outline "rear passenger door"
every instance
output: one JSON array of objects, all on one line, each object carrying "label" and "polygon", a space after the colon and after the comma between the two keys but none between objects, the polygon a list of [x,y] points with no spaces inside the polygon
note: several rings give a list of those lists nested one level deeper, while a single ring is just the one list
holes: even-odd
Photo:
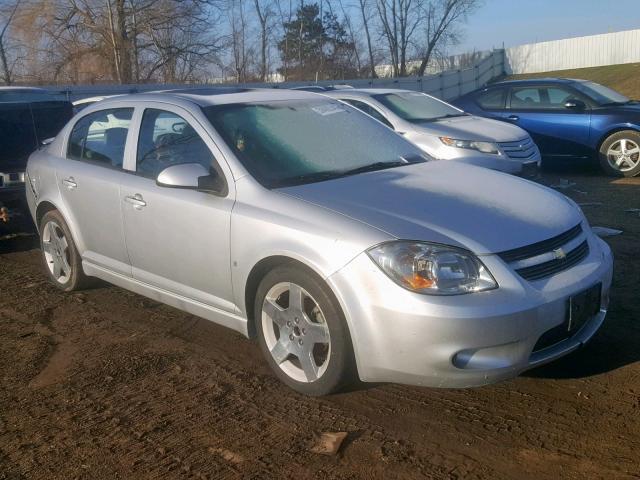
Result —
[{"label": "rear passenger door", "polygon": [[[157,288],[230,312],[235,311],[230,278],[231,269],[229,240],[230,222],[235,190],[230,174],[220,152],[200,123],[187,111],[175,106],[148,103],[142,113],[136,143],[134,174],[128,175],[122,185],[121,199],[127,248],[134,278]],[[156,184],[156,178],[163,169],[171,165],[196,162],[214,170],[226,180],[230,191],[225,197],[194,190],[162,187]]]},{"label": "rear passenger door", "polygon": [[523,128],[529,132],[540,149],[543,156],[549,158],[565,158],[586,157],[590,155],[591,150],[588,145],[589,141],[591,116],[590,107],[577,110],[564,107],[567,100],[576,100],[585,101],[582,95],[562,85],[537,86],[532,86],[512,87],[508,101],[508,108],[504,113],[504,119]]},{"label": "rear passenger door", "polygon": [[66,157],[55,160],[56,176],[60,193],[66,206],[68,220],[73,226],[78,235],[76,239],[82,258],[95,265],[123,275],[132,275],[125,244],[120,205],[120,182],[129,175],[123,171],[123,163],[127,138],[129,134],[133,108],[113,108],[90,113],[79,119],[72,129],[66,147]]}]

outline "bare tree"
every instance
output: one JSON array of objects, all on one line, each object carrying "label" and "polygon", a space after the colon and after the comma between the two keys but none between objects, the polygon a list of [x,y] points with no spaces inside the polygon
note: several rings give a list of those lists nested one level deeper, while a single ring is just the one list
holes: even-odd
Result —
[{"label": "bare tree", "polygon": [[29,49],[29,76],[39,81],[46,78],[50,82],[97,82],[114,81],[121,83],[144,81],[184,82],[207,77],[211,65],[218,63],[223,37],[217,27],[220,23],[219,0],[22,0],[24,7],[15,28],[24,47]]},{"label": "bare tree", "polygon": [[479,7],[481,0],[431,0],[424,6],[422,18],[424,19],[425,31],[424,45],[420,53],[421,62],[417,74],[422,76],[437,49],[442,47],[457,40],[458,33],[456,29],[457,24],[466,19],[467,15]]},{"label": "bare tree", "polygon": [[258,19],[260,31],[260,66],[259,71],[260,79],[264,82],[266,82],[268,78],[268,72],[267,61],[271,18],[273,14],[272,5],[271,1],[258,0],[254,0],[256,13]]},{"label": "bare tree", "polygon": [[247,25],[244,4],[243,0],[231,0],[229,7],[229,19],[231,23],[231,32],[232,66],[238,83],[242,83],[246,82],[248,77],[249,61],[249,53],[247,43]]},{"label": "bare tree", "polygon": [[279,25],[281,30],[281,34],[284,35],[283,56],[282,74],[283,74],[284,81],[287,81],[289,74],[289,52],[290,50],[289,39],[287,35],[285,35],[286,25],[292,23],[293,15],[292,0],[275,0],[279,18]]},{"label": "bare tree", "polygon": [[[185,82],[209,80],[218,67],[233,71],[236,81],[269,80],[269,71],[279,71],[285,79],[335,79],[366,75],[376,77],[376,64],[385,56],[395,77],[410,74],[410,66],[420,64],[420,75],[437,57],[442,64],[448,47],[459,38],[461,25],[483,0],[131,0],[0,0],[0,82],[8,83]],[[280,60],[279,68],[271,69],[271,54],[278,51]]]},{"label": "bare tree", "polygon": [[382,29],[382,33],[387,42],[394,76],[407,76],[407,59],[408,49],[412,41],[417,28],[421,21],[421,15],[420,0],[377,0],[376,5]]},{"label": "bare tree", "polygon": [[7,85],[12,85],[12,69],[8,62],[6,48],[7,33],[16,14],[22,0],[15,0],[14,5],[10,5],[6,14],[6,19],[0,31],[0,62],[2,69],[2,80]]},{"label": "bare tree", "polygon": [[367,45],[369,60],[370,74],[371,78],[376,78],[377,76],[375,69],[375,64],[370,32],[369,26],[370,20],[367,11],[369,8],[369,0],[358,0],[358,4],[360,11],[362,19],[363,26],[365,33]]},{"label": "bare tree", "polygon": [[[348,12],[345,8],[342,0],[338,0],[339,5],[341,9],[344,21],[345,26],[349,36],[350,41],[353,46],[353,52],[355,57],[358,74],[360,75],[362,68],[358,46],[358,39],[356,38],[352,24],[351,17]],[[328,4],[331,10],[331,3]]]}]

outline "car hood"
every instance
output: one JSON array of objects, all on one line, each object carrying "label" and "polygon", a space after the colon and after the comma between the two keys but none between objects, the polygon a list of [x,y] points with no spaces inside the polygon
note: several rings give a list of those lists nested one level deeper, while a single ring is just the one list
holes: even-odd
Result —
[{"label": "car hood", "polygon": [[436,121],[416,123],[414,127],[416,131],[423,132],[439,136],[446,136],[462,140],[474,140],[494,142],[509,142],[518,141],[528,137],[528,134],[520,127],[500,121],[469,115],[449,118]]},{"label": "car hood", "polygon": [[397,238],[429,241],[467,248],[477,254],[495,253],[520,247],[556,236],[582,222],[583,214],[564,195],[532,182],[505,174],[478,167],[450,162],[432,161],[310,184],[283,188],[278,191],[291,196],[340,213],[377,228]]}]

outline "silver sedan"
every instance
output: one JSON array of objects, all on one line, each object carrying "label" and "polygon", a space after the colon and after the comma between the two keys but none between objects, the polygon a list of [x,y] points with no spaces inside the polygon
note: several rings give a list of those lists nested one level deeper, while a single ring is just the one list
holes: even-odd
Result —
[{"label": "silver sedan", "polygon": [[514,174],[530,175],[536,172],[541,162],[541,156],[538,148],[527,132],[518,126],[469,114],[441,100],[421,92],[393,89],[337,89],[323,94],[346,102],[372,116],[405,137],[434,158],[442,160],[452,160]]},{"label": "silver sedan", "polygon": [[470,387],[502,380],[571,352],[591,338],[605,318],[612,272],[612,255],[607,245],[593,234],[579,207],[565,196],[528,181],[456,162],[434,162],[409,142],[360,111],[335,100],[301,91],[210,89],[115,97],[87,107],[64,128],[55,141],[32,155],[27,167],[29,207],[40,232],[43,261],[51,281],[64,292],[86,287],[96,277],[257,338],[266,359],[282,382],[303,393],[319,395],[336,391],[358,377],[365,382],[395,382],[442,387]]}]

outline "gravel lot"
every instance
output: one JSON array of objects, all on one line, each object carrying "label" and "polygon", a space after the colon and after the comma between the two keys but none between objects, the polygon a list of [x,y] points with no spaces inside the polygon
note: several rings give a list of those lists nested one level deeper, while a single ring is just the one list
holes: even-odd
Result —
[{"label": "gravel lot", "polygon": [[[300,396],[281,385],[269,371],[256,344],[231,331],[109,285],[77,294],[62,294],[47,283],[41,267],[35,236],[22,236],[0,240],[0,479],[164,479],[291,478],[344,479],[421,478],[593,478],[640,479],[640,283],[640,215],[624,209],[640,208],[640,178],[613,180],[596,175],[561,175],[577,184],[563,191],[580,203],[603,202],[583,207],[592,224],[622,229],[625,233],[608,239],[617,257],[610,312],[603,328],[586,348],[559,361],[503,384],[471,390],[440,390],[392,385],[369,385],[345,394],[320,399]],[[325,456],[309,452],[315,433],[345,431],[349,434],[337,455]],[[558,183],[559,174],[547,174],[539,181],[549,185]]]}]

